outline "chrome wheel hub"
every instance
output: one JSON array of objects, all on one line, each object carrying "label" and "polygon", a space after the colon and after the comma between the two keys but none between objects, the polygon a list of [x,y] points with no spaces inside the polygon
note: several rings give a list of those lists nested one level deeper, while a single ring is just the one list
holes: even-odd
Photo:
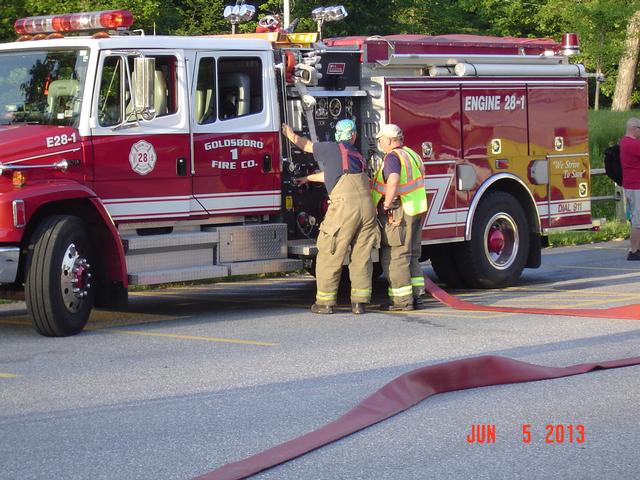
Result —
[{"label": "chrome wheel hub", "polygon": [[500,270],[504,270],[510,267],[516,259],[519,246],[519,233],[514,219],[506,213],[502,212],[494,215],[487,224],[484,234],[484,247],[486,257],[493,267]]},{"label": "chrome wheel hub", "polygon": [[80,256],[76,248],[75,244],[71,243],[68,247],[63,257],[61,268],[61,292],[64,304],[68,311],[75,313],[79,310],[91,287],[90,278],[91,280],[90,265],[86,259]]}]

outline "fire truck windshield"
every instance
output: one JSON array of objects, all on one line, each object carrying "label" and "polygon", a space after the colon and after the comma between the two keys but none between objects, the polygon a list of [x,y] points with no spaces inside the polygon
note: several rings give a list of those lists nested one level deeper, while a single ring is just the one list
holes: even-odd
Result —
[{"label": "fire truck windshield", "polygon": [[24,123],[46,125],[58,125],[78,127],[89,55],[88,50],[49,50],[10,52],[0,52],[0,125]]}]

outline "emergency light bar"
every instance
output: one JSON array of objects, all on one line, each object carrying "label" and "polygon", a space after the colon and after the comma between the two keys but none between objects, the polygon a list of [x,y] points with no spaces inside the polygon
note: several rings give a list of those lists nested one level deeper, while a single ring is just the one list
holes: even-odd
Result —
[{"label": "emergency light bar", "polygon": [[16,20],[14,27],[15,32],[20,35],[44,34],[107,29],[111,30],[124,29],[128,28],[133,24],[134,18],[131,12],[127,10],[106,10],[102,11],[29,17]]}]

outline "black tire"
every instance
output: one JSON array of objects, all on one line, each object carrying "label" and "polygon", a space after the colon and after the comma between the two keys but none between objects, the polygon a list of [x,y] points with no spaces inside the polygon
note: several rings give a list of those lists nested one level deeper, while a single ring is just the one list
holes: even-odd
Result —
[{"label": "black tire", "polygon": [[429,255],[432,267],[439,280],[452,288],[466,288],[467,286],[458,268],[456,257],[458,256],[459,244],[443,244],[439,245],[428,246],[430,251]]},{"label": "black tire", "polygon": [[85,327],[93,305],[94,289],[91,284],[91,270],[95,260],[93,248],[84,222],[78,217],[62,215],[45,218],[35,231],[31,247],[32,251],[28,262],[25,286],[25,298],[30,316],[37,331],[44,336],[59,337],[74,335]]},{"label": "black tire", "polygon": [[520,276],[528,258],[530,240],[527,220],[523,209],[514,196],[506,192],[497,191],[487,193],[478,206],[474,219],[470,240],[461,244],[456,259],[458,269],[465,283],[472,288],[500,288],[514,284]]}]

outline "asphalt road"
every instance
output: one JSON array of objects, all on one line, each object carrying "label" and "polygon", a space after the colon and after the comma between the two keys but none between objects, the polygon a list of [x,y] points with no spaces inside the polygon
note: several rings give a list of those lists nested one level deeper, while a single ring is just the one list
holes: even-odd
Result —
[{"label": "asphalt road", "polygon": [[[416,367],[485,354],[495,354],[542,365],[561,366],[640,355],[640,325],[637,321],[560,316],[456,311],[430,300],[425,310],[402,313],[370,312],[360,317],[351,314],[346,297],[338,314],[320,317],[309,312],[315,291],[312,277],[293,276],[133,293],[127,312],[94,311],[88,330],[75,337],[58,339],[40,337],[29,325],[22,302],[0,306],[0,479],[189,479],[322,426],[337,417],[395,377]],[[630,367],[547,381],[482,388],[437,395],[391,419],[254,477],[262,479],[422,479],[503,478],[636,479],[640,470],[639,367]],[[518,286],[502,290],[453,292],[466,300],[494,305],[597,308],[640,303],[640,264],[625,261],[625,243],[613,243],[545,251],[541,269],[526,270]],[[496,442],[470,445],[466,437],[475,423],[495,426]],[[530,424],[531,442],[523,442],[523,424]],[[386,286],[379,282],[376,297],[381,300]],[[584,441],[578,442],[578,425],[584,426]]]}]

